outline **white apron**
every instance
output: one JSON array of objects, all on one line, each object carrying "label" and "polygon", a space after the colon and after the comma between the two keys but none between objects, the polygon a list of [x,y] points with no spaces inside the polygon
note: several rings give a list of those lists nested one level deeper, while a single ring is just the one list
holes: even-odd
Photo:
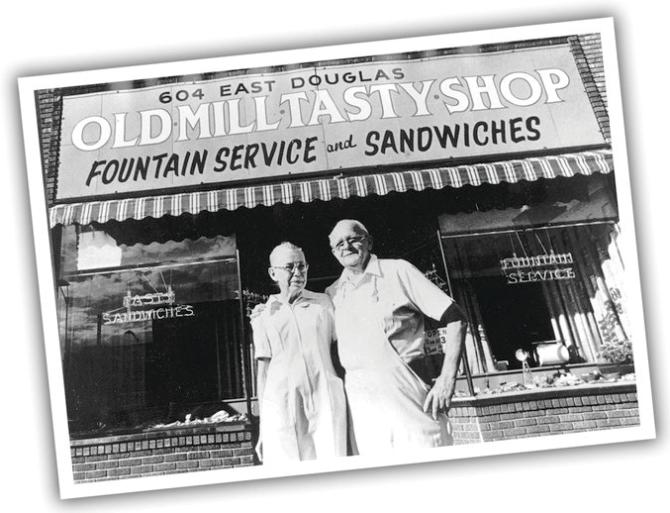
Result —
[{"label": "white apron", "polygon": [[338,348],[341,362],[346,371],[345,388],[350,409],[353,436],[359,454],[363,455],[384,453],[393,448],[418,448],[451,445],[450,426],[446,414],[441,413],[435,421],[429,413],[423,412],[423,405],[429,388],[403,361],[387,339],[384,330],[386,311],[391,311],[377,295],[361,294],[361,290],[347,292],[346,298],[336,304],[336,327],[338,335]]}]

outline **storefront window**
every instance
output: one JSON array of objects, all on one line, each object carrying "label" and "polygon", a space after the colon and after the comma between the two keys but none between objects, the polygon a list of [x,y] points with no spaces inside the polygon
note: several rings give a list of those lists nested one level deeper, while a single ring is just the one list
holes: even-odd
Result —
[{"label": "storefront window", "polygon": [[243,397],[243,365],[241,353],[237,270],[235,237],[219,236],[149,243],[121,244],[103,228],[69,226],[63,229],[61,275],[59,286],[59,317],[68,413],[72,433],[82,432],[122,430],[171,420],[180,405],[203,403]]},{"label": "storefront window", "polygon": [[556,343],[565,347],[566,351],[557,353],[549,360],[549,364],[595,362],[603,342],[610,339],[626,340],[628,331],[625,312],[621,306],[622,286],[618,281],[623,274],[623,268],[616,245],[617,227],[612,222],[587,225],[511,231],[495,234],[449,237],[443,239],[450,279],[456,299],[466,310],[470,319],[478,361],[487,372],[522,367],[516,352],[521,349],[529,354],[531,365],[542,365],[542,359],[538,355],[538,345]]}]

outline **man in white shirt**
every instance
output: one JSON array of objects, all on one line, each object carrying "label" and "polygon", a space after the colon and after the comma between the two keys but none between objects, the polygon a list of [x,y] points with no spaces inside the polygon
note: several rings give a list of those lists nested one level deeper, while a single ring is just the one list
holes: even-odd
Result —
[{"label": "man in white shirt", "polygon": [[[409,263],[403,260],[379,259],[371,253],[372,239],[366,228],[358,221],[344,220],[337,223],[329,237],[332,252],[344,269],[339,279],[326,290],[335,305],[336,329],[340,362],[345,370],[345,385],[356,446],[359,454],[379,454],[394,448],[417,448],[451,445],[450,428],[446,414],[454,391],[461,349],[464,342],[465,326],[463,314],[453,300]],[[424,315],[440,321],[445,327],[444,362],[434,383],[428,384],[419,377],[421,367],[426,361],[424,351]]]},{"label": "man in white shirt", "polygon": [[346,407],[342,382],[337,376],[333,367],[330,350],[334,337],[334,324],[332,303],[326,294],[311,292],[305,289],[308,268],[303,251],[295,245],[286,242],[277,246],[270,254],[269,275],[279,288],[279,293],[270,297],[260,313],[252,316],[253,339],[258,367],[257,385],[260,413],[260,444],[263,463],[270,464],[346,455]]}]

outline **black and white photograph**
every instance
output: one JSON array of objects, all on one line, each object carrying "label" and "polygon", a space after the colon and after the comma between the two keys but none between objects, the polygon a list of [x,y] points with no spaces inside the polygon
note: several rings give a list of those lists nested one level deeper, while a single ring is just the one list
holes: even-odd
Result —
[{"label": "black and white photograph", "polygon": [[35,258],[48,406],[43,413],[45,435],[52,436],[58,494],[63,499],[251,481],[262,487],[268,478],[327,475],[446,462],[455,465],[484,457],[637,442],[656,438],[636,239],[614,17],[597,17],[409,37],[360,38],[362,42],[318,45],[150,62],[17,76],[21,116]]}]

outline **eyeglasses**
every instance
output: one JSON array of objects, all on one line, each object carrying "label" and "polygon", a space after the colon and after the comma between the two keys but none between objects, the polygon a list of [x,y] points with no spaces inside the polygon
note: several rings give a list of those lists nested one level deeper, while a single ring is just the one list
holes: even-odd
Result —
[{"label": "eyeglasses", "polygon": [[292,262],[282,266],[271,266],[272,268],[277,269],[281,269],[286,271],[292,274],[296,271],[305,272],[309,267],[307,263],[303,262]]},{"label": "eyeglasses", "polygon": [[368,238],[365,236],[355,236],[353,237],[349,237],[341,240],[336,244],[332,248],[333,250],[340,251],[346,247],[355,245],[359,245]]}]

